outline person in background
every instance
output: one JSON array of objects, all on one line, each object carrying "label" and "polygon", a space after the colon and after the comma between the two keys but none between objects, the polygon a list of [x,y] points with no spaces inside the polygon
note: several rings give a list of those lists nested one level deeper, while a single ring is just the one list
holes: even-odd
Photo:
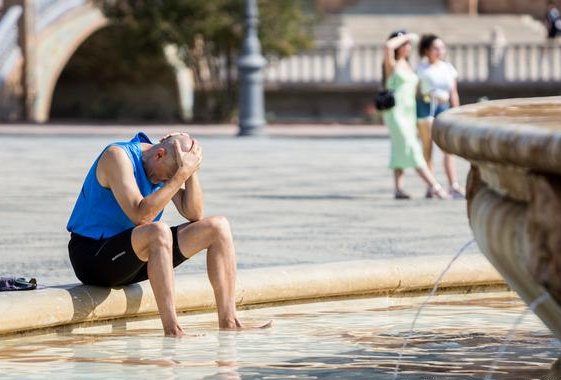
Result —
[{"label": "person in background", "polygon": [[[434,168],[432,156],[433,148],[433,143],[431,135],[433,120],[441,113],[452,107],[460,106],[457,88],[457,72],[453,65],[444,60],[446,49],[444,42],[434,34],[422,35],[419,45],[419,52],[421,59],[416,71],[419,78],[419,89],[417,99],[417,124],[423,147],[424,157],[430,170],[434,175]],[[465,199],[464,192],[457,179],[457,173],[453,156],[444,152],[444,166],[449,185],[448,194],[455,199]],[[425,196],[429,198],[433,196],[433,190],[429,188]]]},{"label": "person in background", "polygon": [[553,41],[557,37],[561,34],[561,14],[554,0],[550,0],[548,3],[548,8],[547,12],[545,16],[545,24],[547,31],[547,37],[549,42]]},{"label": "person in background", "polygon": [[415,105],[415,97],[418,80],[408,60],[412,47],[411,42],[419,37],[415,35],[402,30],[391,34],[385,45],[383,67],[383,79],[386,89],[392,90],[395,98],[395,106],[383,112],[383,119],[390,132],[391,146],[390,168],[394,170],[394,181],[395,191],[394,195],[396,199],[409,199],[410,195],[403,190],[403,183],[404,169],[414,168],[427,185],[431,195],[444,199],[448,197],[446,193],[430,171],[424,158],[421,146],[417,138]]}]

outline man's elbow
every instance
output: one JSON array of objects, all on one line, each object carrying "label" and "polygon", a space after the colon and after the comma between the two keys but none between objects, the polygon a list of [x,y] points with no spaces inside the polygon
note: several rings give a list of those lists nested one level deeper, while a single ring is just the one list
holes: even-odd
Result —
[{"label": "man's elbow", "polygon": [[131,220],[136,226],[147,224],[152,222],[157,214],[157,211],[154,209],[146,207],[146,205],[141,202],[141,203],[132,217]]},{"label": "man's elbow", "polygon": [[204,217],[204,211],[201,207],[201,209],[194,210],[190,210],[190,211],[188,214],[187,212],[185,216],[189,221],[193,222],[196,222],[202,220]]},{"label": "man's elbow", "polygon": [[134,217],[132,220],[133,223],[137,226],[138,226],[150,223],[154,220],[153,219],[146,215],[147,216],[142,216]]},{"label": "man's elbow", "polygon": [[188,218],[190,222],[196,222],[202,220],[204,218],[204,214],[202,212],[200,213],[195,214]]}]

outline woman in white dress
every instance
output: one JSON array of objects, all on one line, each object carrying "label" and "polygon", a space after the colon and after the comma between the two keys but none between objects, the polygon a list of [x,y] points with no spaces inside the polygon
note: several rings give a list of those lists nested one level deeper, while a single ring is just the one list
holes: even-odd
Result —
[{"label": "woman in white dress", "polygon": [[[444,60],[446,49],[444,42],[434,34],[423,35],[419,44],[419,51],[421,58],[421,62],[418,66],[416,71],[419,78],[419,90],[417,100],[417,124],[423,147],[424,157],[430,169],[434,174],[432,155],[433,145],[431,134],[434,118],[451,107],[459,107],[459,97],[457,89],[457,71],[450,63]],[[464,191],[458,182],[454,159],[452,155],[444,153],[444,166],[449,186],[449,194],[454,198],[464,198]],[[429,199],[433,195],[429,188],[426,195]]]}]

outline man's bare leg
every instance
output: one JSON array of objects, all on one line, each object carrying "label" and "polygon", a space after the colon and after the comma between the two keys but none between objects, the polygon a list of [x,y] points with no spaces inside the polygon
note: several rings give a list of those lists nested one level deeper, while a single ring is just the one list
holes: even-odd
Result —
[{"label": "man's bare leg", "polygon": [[[178,227],[178,238],[180,251],[188,258],[200,251],[207,249],[207,270],[210,282],[213,288],[217,307],[219,327],[225,329],[240,329],[244,327],[237,318],[235,298],[236,272],[236,258],[232,235],[228,221],[223,217],[212,217]],[[268,327],[268,324],[261,327]]]},{"label": "man's bare leg", "polygon": [[158,308],[164,331],[165,336],[181,336],[185,334],[178,323],[175,307],[175,284],[172,255],[172,234],[170,229],[165,223],[158,222],[142,225],[134,228],[131,237],[133,249],[140,260],[147,262],[147,269],[150,282]]}]

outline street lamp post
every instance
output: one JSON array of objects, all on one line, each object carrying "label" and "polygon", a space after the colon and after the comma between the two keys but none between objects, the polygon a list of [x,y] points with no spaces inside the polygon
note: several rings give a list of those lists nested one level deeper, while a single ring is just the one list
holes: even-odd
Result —
[{"label": "street lamp post", "polygon": [[261,48],[257,33],[258,19],[258,9],[256,0],[245,0],[245,35],[241,55],[238,61],[238,65],[240,88],[239,115],[239,136],[253,136],[262,134],[265,126],[263,77],[262,70],[266,63],[265,59],[261,53]]}]

